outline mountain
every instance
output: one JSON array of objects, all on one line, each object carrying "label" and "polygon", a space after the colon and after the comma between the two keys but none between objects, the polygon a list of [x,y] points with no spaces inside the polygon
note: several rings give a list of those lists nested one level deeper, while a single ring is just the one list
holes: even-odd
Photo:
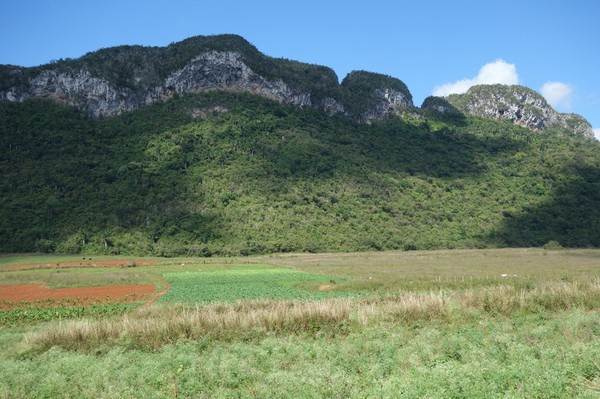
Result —
[{"label": "mountain", "polygon": [[301,107],[313,107],[323,109],[332,114],[341,114],[364,120],[376,119],[392,113],[395,106],[412,106],[412,97],[405,84],[389,76],[359,71],[349,74],[341,86],[334,71],[329,68],[265,56],[243,38],[235,35],[194,37],[166,47],[121,46],[90,53],[76,60],[61,60],[35,68],[23,68],[5,65],[0,67],[0,100],[21,101],[32,98],[47,98],[85,110],[92,116],[113,116],[179,95],[216,90],[251,93],[280,102]]},{"label": "mountain", "polygon": [[238,35],[195,37],[163,48],[128,46],[99,50],[75,60],[61,60],[35,68],[0,67],[0,194],[0,252],[48,252],[211,256],[300,251],[348,251],[525,246],[540,246],[553,241],[572,247],[600,246],[600,143],[588,138],[585,119],[556,113],[539,96],[525,88],[502,86],[476,87],[464,95],[426,99],[420,108],[414,107],[411,94],[403,82],[390,76],[355,70],[340,82],[330,68],[265,56]]},{"label": "mountain", "polygon": [[[385,75],[363,71],[352,71],[339,85],[337,76],[331,68],[265,56],[243,38],[236,35],[196,36],[164,47],[121,46],[92,52],[78,59],[59,60],[32,69],[0,64],[0,100],[23,101],[32,98],[48,98],[80,109],[95,117],[119,115],[156,102],[169,100],[175,96],[215,90],[250,93],[290,105],[323,109],[331,115],[343,115],[362,122],[378,120],[393,114],[400,115],[414,107],[410,91],[401,80]],[[459,111],[468,115],[506,119],[534,130],[542,130],[548,127],[559,127],[588,138],[593,138],[592,128],[586,120],[578,115],[556,113],[537,92],[521,86],[485,85],[472,87],[466,94],[450,96],[445,100]]]},{"label": "mountain", "polygon": [[452,94],[445,99],[458,110],[469,115],[484,117],[490,117],[495,119],[508,120],[518,125],[537,131],[555,127],[563,129],[590,139],[594,137],[591,125],[581,116],[574,114],[563,114],[555,111],[539,93],[522,86],[497,85],[480,85],[471,87],[465,94]]}]

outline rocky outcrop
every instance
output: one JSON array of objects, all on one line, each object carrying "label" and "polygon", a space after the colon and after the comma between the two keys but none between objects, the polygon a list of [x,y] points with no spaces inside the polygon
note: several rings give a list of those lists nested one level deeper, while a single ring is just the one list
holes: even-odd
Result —
[{"label": "rocky outcrop", "polygon": [[375,89],[372,94],[373,101],[373,105],[360,115],[359,119],[362,121],[369,122],[381,119],[390,115],[399,115],[404,107],[414,107],[412,99],[402,91],[388,88],[382,89]]},{"label": "rocky outcrop", "polygon": [[[84,110],[94,117],[113,116],[180,95],[217,90],[250,93],[294,106],[319,108],[331,115],[339,115],[368,123],[393,115],[412,115],[416,118],[419,113],[414,107],[411,93],[401,80],[386,75],[363,71],[354,71],[348,74],[340,84],[334,71],[329,68],[265,56],[243,38],[235,35],[198,36],[161,48],[157,47],[125,46],[99,50],[75,60],[63,60],[39,67],[27,68],[0,64],[0,100],[21,102],[31,98],[47,98]],[[594,137],[590,123],[578,115],[557,113],[538,93],[521,86],[482,85],[472,87],[467,93],[444,98],[430,97],[423,102],[422,109],[427,117],[445,116],[445,120],[471,115],[506,120],[533,130],[560,128],[585,137]]]},{"label": "rocky outcrop", "polygon": [[421,106],[421,110],[442,114],[457,114],[461,112],[445,99],[441,97],[429,96],[423,102]]},{"label": "rocky outcrop", "polygon": [[310,93],[297,92],[280,79],[268,80],[251,70],[243,61],[240,53],[232,52],[217,52],[213,51],[199,55],[182,69],[175,72],[168,77],[165,82],[165,89],[181,94],[221,89],[227,90],[251,93],[285,103],[301,107],[308,107],[312,105]]},{"label": "rocky outcrop", "polygon": [[71,72],[46,69],[29,79],[28,84],[0,92],[0,100],[23,101],[32,98],[47,98],[85,110],[94,117],[113,116],[159,101],[168,99],[175,95],[220,90],[250,93],[288,104],[300,107],[316,107],[324,110],[331,115],[344,115],[365,122],[377,120],[398,112],[403,107],[413,107],[412,96],[402,81],[388,76],[361,71],[349,74],[342,84],[333,91],[331,96],[322,96],[320,100],[314,101],[311,92],[296,89],[280,78],[268,79],[250,68],[242,53],[233,51],[204,51],[181,68],[169,74],[161,84],[149,87],[142,84],[148,80],[143,69],[136,69],[131,79],[137,86],[135,90],[128,87],[117,87],[105,79],[94,76],[84,68]]},{"label": "rocky outcrop", "polygon": [[112,116],[172,97],[175,93],[182,94],[214,90],[229,90],[239,92],[248,92],[281,102],[303,107],[312,105],[310,93],[297,92],[280,79],[268,80],[254,72],[243,62],[241,54],[233,52],[208,52],[198,56],[183,68],[172,73],[161,86],[149,87],[137,92],[128,88],[118,88],[113,86],[106,80],[92,76],[87,70],[81,70],[75,74],[50,70],[44,70],[29,81],[29,86],[25,91],[14,88],[0,93],[0,100],[23,101],[32,98],[47,98],[88,111],[93,117]]},{"label": "rocky outcrop", "polygon": [[31,98],[46,98],[87,111],[91,115],[95,117],[104,116],[114,116],[169,97],[169,92],[162,87],[149,88],[142,93],[137,93],[128,88],[115,88],[106,80],[92,76],[89,72],[82,70],[75,74],[58,72],[53,70],[45,70],[30,80],[28,89],[20,90],[13,88],[5,92],[0,92],[0,100],[19,101],[24,101]]},{"label": "rocky outcrop", "polygon": [[368,122],[381,119],[390,115],[399,114],[408,107],[414,107],[412,100],[412,95],[406,86],[401,80],[385,75],[362,71],[353,71],[347,75],[341,84],[344,102],[347,110],[347,114],[362,122]]},{"label": "rocky outcrop", "polygon": [[541,95],[532,90],[522,86],[497,85],[480,85],[471,87],[465,94],[455,94],[447,96],[446,100],[464,114],[501,120],[508,120],[515,124],[537,131],[553,127],[564,129],[587,138],[593,137],[593,132],[590,124],[582,117],[572,114],[562,114],[555,111]]},{"label": "rocky outcrop", "polygon": [[333,98],[327,97],[320,102],[319,107],[326,111],[330,115],[347,115],[345,108],[342,104]]},{"label": "rocky outcrop", "polygon": [[578,135],[590,139],[595,138],[593,129],[590,123],[586,119],[579,115],[571,113],[559,113],[557,117],[557,125],[576,135]]}]

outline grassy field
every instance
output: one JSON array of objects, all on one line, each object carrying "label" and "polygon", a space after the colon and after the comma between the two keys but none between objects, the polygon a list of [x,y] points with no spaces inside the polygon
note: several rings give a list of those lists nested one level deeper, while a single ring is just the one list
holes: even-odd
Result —
[{"label": "grassy field", "polygon": [[[0,271],[0,291],[2,284],[44,282],[58,287],[103,285],[144,282],[171,287],[154,305],[120,304],[108,309],[17,309],[51,316],[31,318],[24,322],[4,322],[0,330],[0,398],[43,397],[126,397],[171,398],[257,397],[264,398],[311,397],[368,398],[377,397],[440,398],[598,398],[600,391],[600,250],[578,250],[507,249],[489,250],[339,254],[292,254],[245,258],[153,259],[157,265],[105,269],[89,268]],[[1,256],[0,270],[16,264],[41,264],[73,261],[71,257]],[[0,323],[5,316],[14,310],[0,310]]]}]

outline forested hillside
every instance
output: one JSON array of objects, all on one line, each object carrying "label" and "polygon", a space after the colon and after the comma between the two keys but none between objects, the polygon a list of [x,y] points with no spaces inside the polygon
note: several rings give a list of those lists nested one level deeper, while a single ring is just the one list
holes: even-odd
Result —
[{"label": "forested hillside", "polygon": [[541,246],[553,241],[569,247],[600,247],[600,143],[556,129],[535,132],[507,122],[414,109],[410,117],[391,116],[367,125],[314,108],[302,109],[248,94],[215,91],[172,98],[116,117],[91,118],[81,111],[46,100],[30,100],[20,103],[0,101],[0,252],[43,252],[176,255],[231,255],[299,251],[348,251],[525,246]]}]

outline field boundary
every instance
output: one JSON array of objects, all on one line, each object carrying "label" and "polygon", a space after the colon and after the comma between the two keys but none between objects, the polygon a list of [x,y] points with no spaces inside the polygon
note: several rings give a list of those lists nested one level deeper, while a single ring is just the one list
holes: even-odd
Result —
[{"label": "field boundary", "polygon": [[125,267],[148,266],[154,266],[158,262],[154,261],[118,260],[100,260],[96,261],[65,262],[35,264],[26,264],[14,265],[6,267],[1,271],[8,271],[31,270],[42,269],[65,268],[108,268],[112,267],[117,268]]},{"label": "field boundary", "polygon": [[168,281],[161,274],[160,278],[163,285],[163,289],[159,292],[154,294],[142,307],[143,309],[147,309],[148,308],[153,304],[161,297],[167,293],[171,287]]}]

